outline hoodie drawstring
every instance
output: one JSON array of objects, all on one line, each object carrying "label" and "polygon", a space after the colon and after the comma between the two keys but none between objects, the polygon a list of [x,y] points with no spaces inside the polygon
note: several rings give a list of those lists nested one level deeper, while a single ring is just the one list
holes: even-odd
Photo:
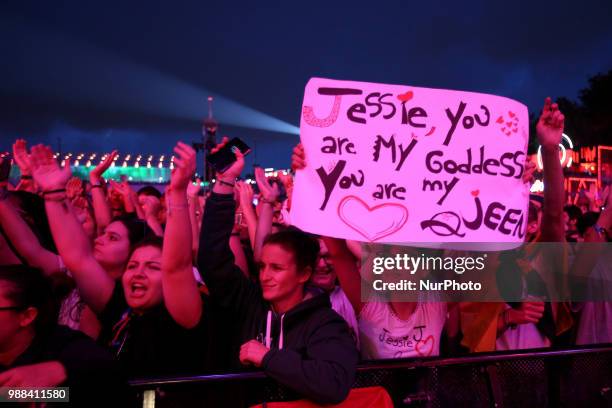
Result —
[{"label": "hoodie drawstring", "polygon": [[271,334],[272,316],[272,312],[270,309],[267,314],[266,333],[265,341],[264,345],[269,348],[271,347]]},{"label": "hoodie drawstring", "polygon": [[[270,309],[267,314],[266,333],[264,341],[264,345],[269,348],[273,347],[272,346],[271,338],[272,320],[272,312]],[[279,349],[283,349],[284,341],[283,322],[285,314],[281,314],[280,326]]]},{"label": "hoodie drawstring", "polygon": [[284,337],[283,332],[283,321],[285,314],[283,314],[281,315],[280,326],[280,331],[279,346],[279,350],[282,350],[283,348]]}]

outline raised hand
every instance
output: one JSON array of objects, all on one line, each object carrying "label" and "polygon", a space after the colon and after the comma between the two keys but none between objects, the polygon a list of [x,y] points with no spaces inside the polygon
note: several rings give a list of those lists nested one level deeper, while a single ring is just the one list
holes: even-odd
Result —
[{"label": "raised hand", "polygon": [[124,200],[129,199],[131,190],[132,190],[127,181],[121,182],[119,183],[113,180],[109,180],[109,183],[112,189],[113,190],[122,196]]},{"label": "raised hand", "polygon": [[142,207],[145,217],[145,219],[152,217],[156,218],[161,208],[160,200],[156,197],[152,196],[145,196],[141,199],[143,200]]},{"label": "raised hand", "polygon": [[110,154],[108,154],[106,158],[93,169],[89,174],[90,182],[95,185],[100,183],[103,173],[110,167],[118,153],[117,150],[113,150]]},{"label": "raised hand", "polygon": [[[233,183],[235,179],[239,177],[244,167],[244,156],[239,149],[235,148],[233,151],[236,157],[236,161],[227,169],[222,173],[217,173],[217,179],[219,179],[228,182]],[[211,153],[215,153],[225,146],[228,142],[229,139],[227,137],[223,137],[222,141],[216,147],[211,150]]]},{"label": "raised hand", "polygon": [[549,96],[545,100],[544,106],[536,127],[537,135],[539,143],[546,148],[557,147],[561,141],[564,128],[564,115],[560,112],[557,104],[552,102]]},{"label": "raised hand", "polygon": [[83,185],[81,180],[77,177],[73,177],[67,182],[66,187],[66,194],[68,198],[72,200],[75,199],[83,194]]},{"label": "raised hand", "polygon": [[198,177],[194,183],[189,183],[187,187],[187,196],[191,198],[193,198],[197,197],[201,189],[201,179],[199,178]]},{"label": "raised hand", "polygon": [[273,203],[277,200],[280,193],[278,185],[276,183],[270,184],[268,180],[265,175],[263,168],[255,168],[255,176],[259,190],[264,201],[269,203]]},{"label": "raised hand", "polygon": [[174,161],[174,168],[171,175],[171,180],[170,187],[176,191],[186,191],[195,172],[196,166],[196,152],[192,147],[179,141],[174,149],[176,155]]},{"label": "raised hand", "polygon": [[251,185],[243,181],[236,182],[236,190],[238,191],[239,199],[241,206],[248,205],[252,205],[254,193]]},{"label": "raised hand", "polygon": [[21,139],[17,139],[13,145],[13,157],[19,168],[22,176],[27,175],[25,176],[31,175],[31,169],[30,156],[27,151],[27,144],[25,140]]},{"label": "raised hand", "polygon": [[304,149],[302,144],[298,143],[293,149],[293,153],[291,159],[291,166],[292,170],[297,171],[295,170],[300,170],[306,167],[306,161]]},{"label": "raised hand", "polygon": [[524,167],[522,178],[523,183],[530,183],[530,184],[534,181],[534,177],[533,175],[536,169],[536,165],[531,161],[530,162],[529,160],[525,162]]},{"label": "raised hand", "polygon": [[32,146],[30,160],[32,176],[35,181],[43,191],[51,191],[65,188],[67,182],[71,176],[70,162],[66,159],[64,168],[61,168],[53,156],[53,153],[50,147],[42,145]]}]

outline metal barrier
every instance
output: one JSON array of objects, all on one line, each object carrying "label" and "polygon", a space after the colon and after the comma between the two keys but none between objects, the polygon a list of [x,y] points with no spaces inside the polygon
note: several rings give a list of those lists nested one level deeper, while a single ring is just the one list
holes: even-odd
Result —
[{"label": "metal barrier", "polygon": [[[365,363],[359,366],[354,387],[381,386],[387,389],[397,407],[521,407],[612,407],[612,344],[575,349],[545,349],[498,353],[478,353],[459,357],[386,360]],[[231,374],[132,380],[131,384],[147,408],[189,407],[202,406],[210,407],[247,406],[266,401],[286,401],[296,398],[291,392],[269,379],[261,371]]]}]

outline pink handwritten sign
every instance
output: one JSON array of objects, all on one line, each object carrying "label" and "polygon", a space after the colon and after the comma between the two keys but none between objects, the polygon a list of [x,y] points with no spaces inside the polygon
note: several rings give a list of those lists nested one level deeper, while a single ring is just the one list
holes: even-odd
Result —
[{"label": "pink handwritten sign", "polygon": [[523,242],[527,221],[528,188],[521,180],[525,161],[529,126],[527,109],[523,104],[504,97],[476,93],[393,85],[311,78],[306,87],[301,118],[301,140],[305,149],[308,166],[296,174],[291,216],[292,223],[307,231],[330,236],[370,242]]}]

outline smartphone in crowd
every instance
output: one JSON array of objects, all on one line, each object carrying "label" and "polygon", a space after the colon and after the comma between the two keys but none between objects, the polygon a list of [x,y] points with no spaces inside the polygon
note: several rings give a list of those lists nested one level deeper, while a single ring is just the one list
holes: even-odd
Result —
[{"label": "smartphone in crowd", "polygon": [[236,148],[245,156],[251,151],[250,147],[239,138],[233,138],[222,148],[216,152],[208,155],[207,160],[216,171],[221,173],[228,169],[236,160],[234,152]]}]

